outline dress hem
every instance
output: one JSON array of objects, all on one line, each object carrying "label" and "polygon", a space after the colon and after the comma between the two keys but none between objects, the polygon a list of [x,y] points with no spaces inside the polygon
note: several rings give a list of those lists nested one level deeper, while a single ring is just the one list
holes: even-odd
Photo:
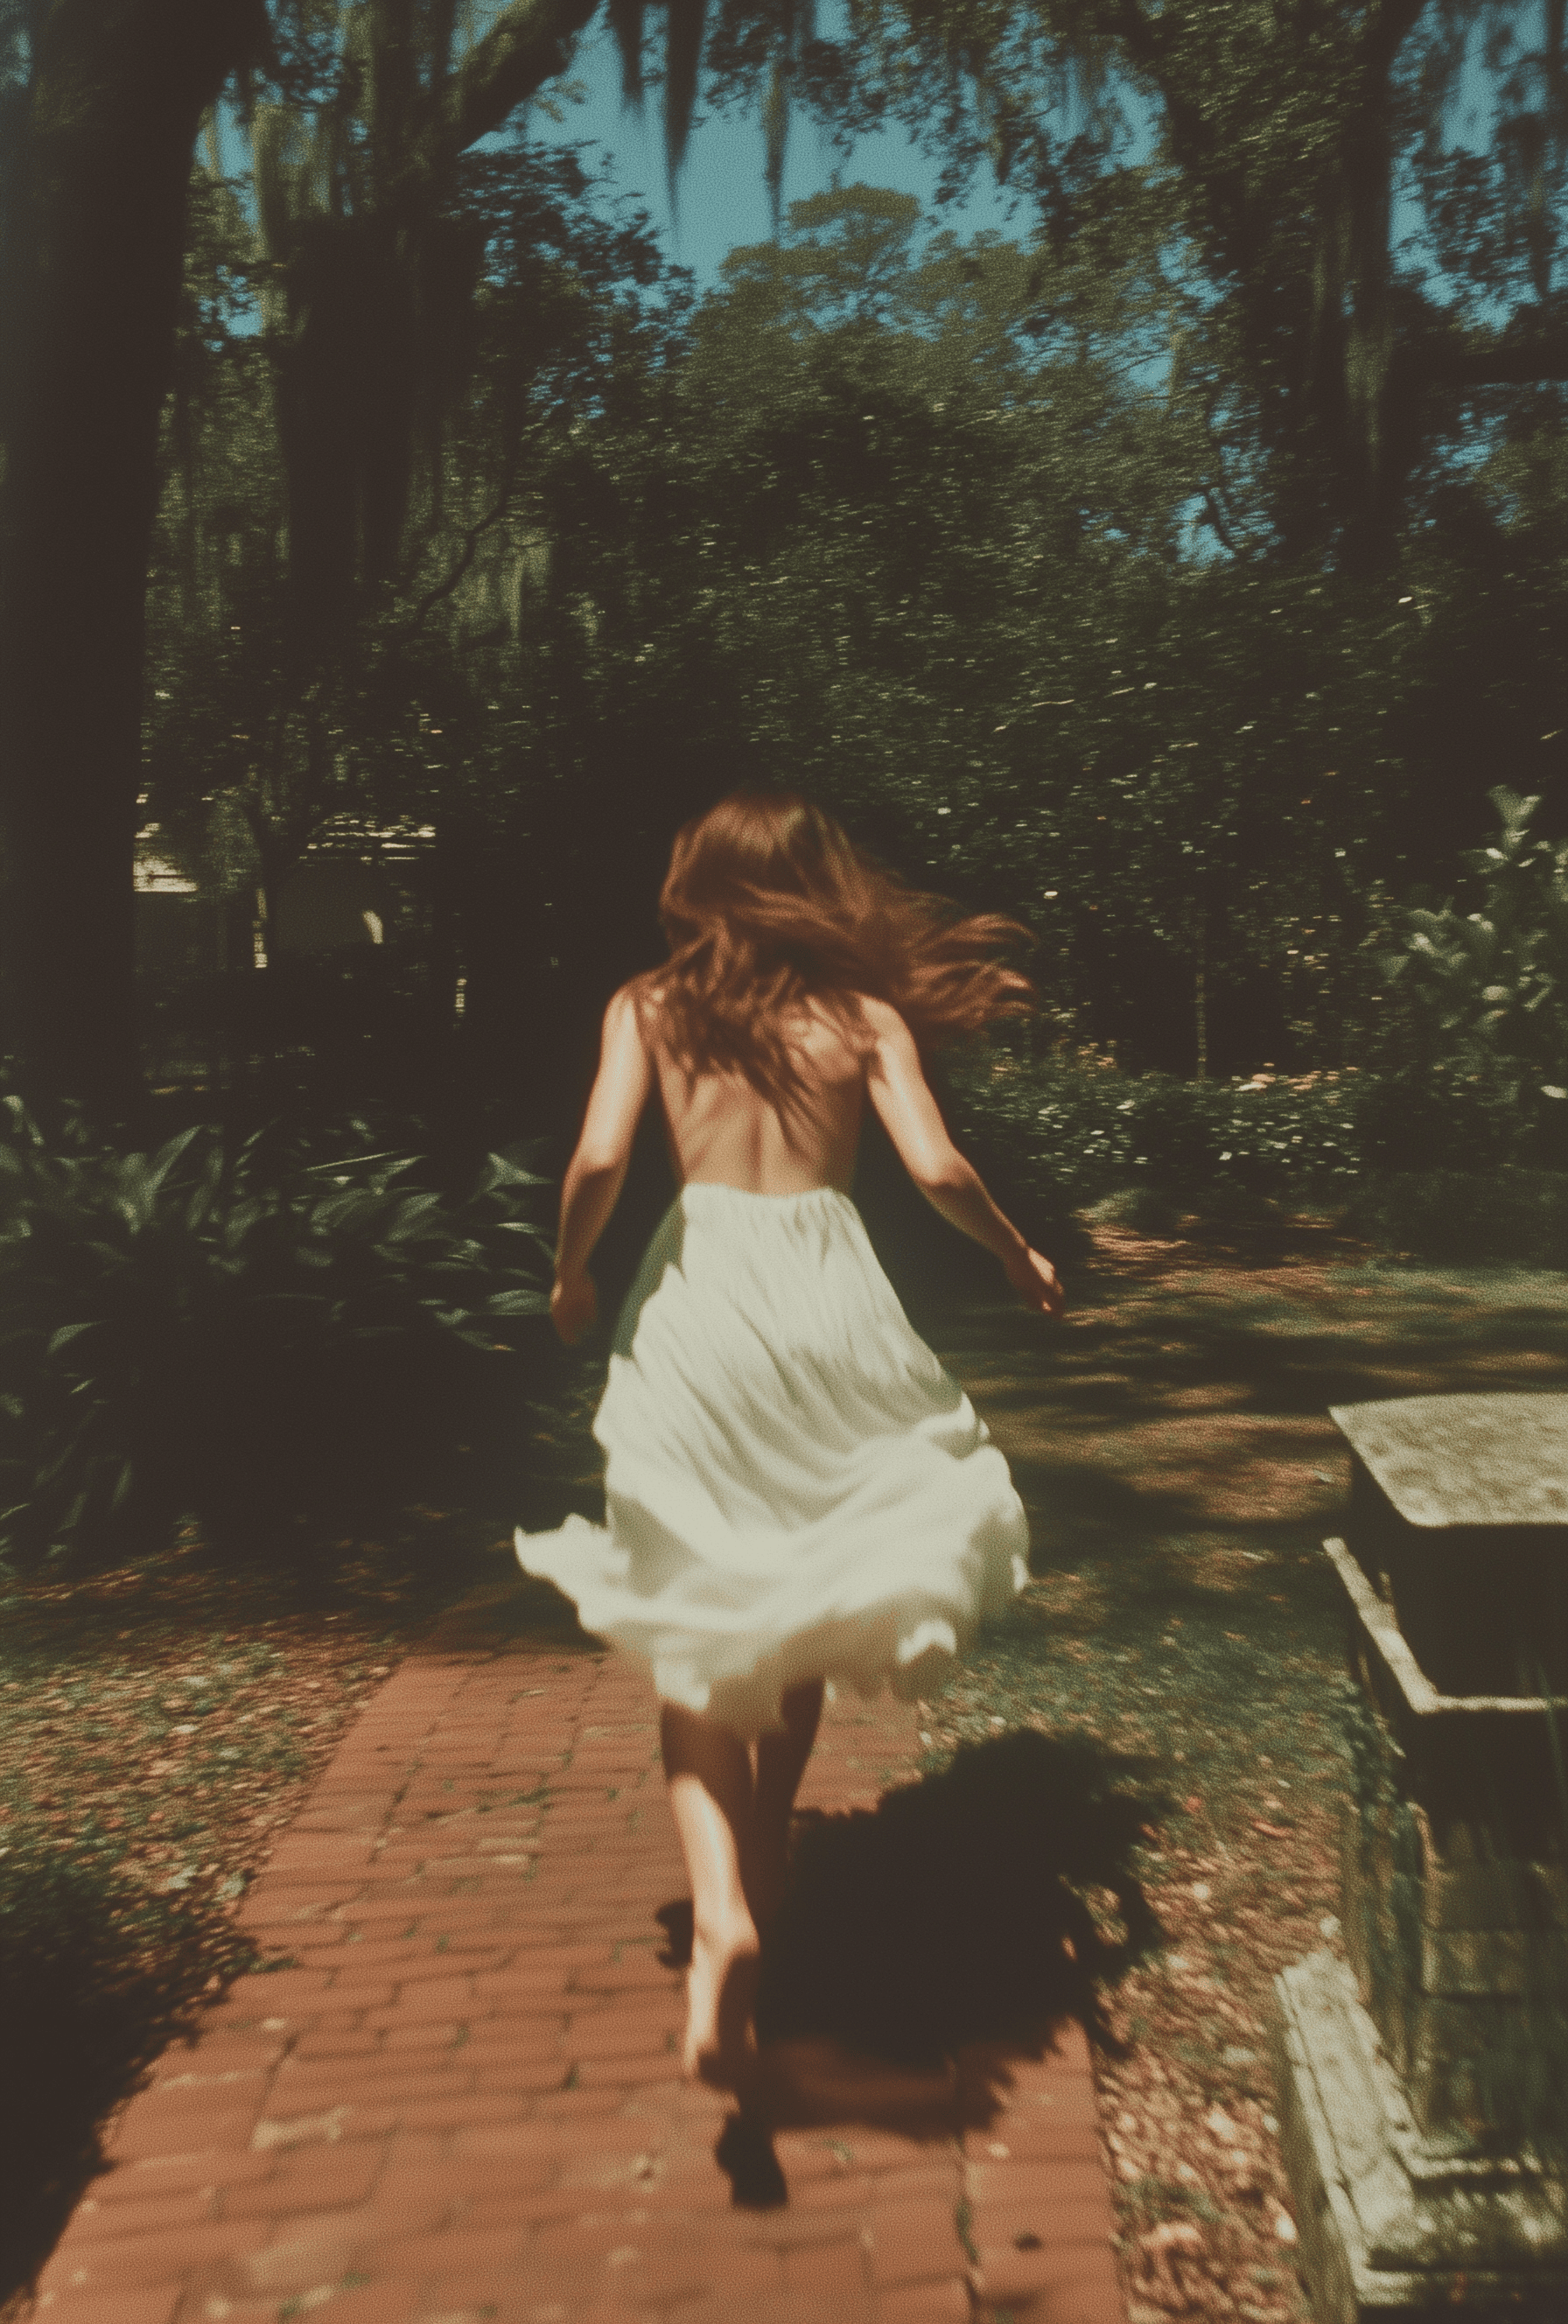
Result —
[{"label": "dress hem", "polygon": [[938,1604],[930,1591],[910,1591],[900,1605],[897,1597],[835,1614],[826,1610],[746,1662],[726,1670],[703,1672],[664,1642],[641,1642],[629,1629],[658,1630],[658,1614],[628,1607],[625,1585],[605,1573],[590,1582],[583,1572],[584,1556],[616,1557],[605,1536],[579,1517],[553,1535],[513,1535],[521,1569],[553,1583],[576,1608],[584,1631],[645,1672],[659,1702],[691,1711],[750,1738],[784,1727],[780,1699],[797,1686],[821,1681],[838,1697],[848,1692],[872,1702],[885,1690],[902,1702],[918,1701],[940,1692],[955,1674],[982,1623],[1001,1614],[1028,1582],[1027,1563],[1018,1550],[991,1566],[991,1584],[977,1605]]}]

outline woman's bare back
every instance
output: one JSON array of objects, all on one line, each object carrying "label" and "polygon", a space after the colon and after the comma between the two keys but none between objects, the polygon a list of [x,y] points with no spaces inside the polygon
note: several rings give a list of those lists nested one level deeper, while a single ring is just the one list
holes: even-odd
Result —
[{"label": "woman's bare back", "polygon": [[671,1167],[679,1184],[722,1184],[756,1194],[784,1196],[828,1185],[850,1191],[864,1111],[867,1070],[875,1040],[870,1016],[878,1004],[856,1001],[865,1032],[858,1038],[821,1008],[802,1010],[784,1031],[804,1084],[799,1103],[784,1113],[740,1073],[693,1073],[676,1061],[659,1037],[655,995],[644,1027],[662,1103]]},{"label": "woman's bare back", "polygon": [[865,1103],[872,1103],[915,1183],[942,1216],[996,1255],[1019,1295],[1040,1313],[1059,1313],[1062,1295],[1052,1268],[999,1210],[971,1165],[956,1151],[926,1079],[915,1041],[899,1013],[881,1000],[859,994],[851,1024],[836,1026],[825,1009],[803,1011],[794,1038],[805,1084],[805,1099],[784,1116],[740,1075],[685,1072],[658,1038],[658,1012],[646,993],[628,985],[613,997],[606,1011],[601,1058],[579,1139],[565,1176],[550,1313],[561,1337],[572,1345],[594,1319],[597,1299],[586,1264],[624,1183],[637,1127],[655,1084],[660,1090],[672,1165],[680,1184],[717,1184],[760,1194],[784,1196],[830,1187],[849,1192]]}]

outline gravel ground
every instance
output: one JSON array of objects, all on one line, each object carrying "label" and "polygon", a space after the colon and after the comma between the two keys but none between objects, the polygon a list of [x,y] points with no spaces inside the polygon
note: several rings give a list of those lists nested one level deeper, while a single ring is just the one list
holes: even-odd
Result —
[{"label": "gravel ground", "polygon": [[46,1842],[155,1893],[226,1903],[238,1895],[277,1827],[289,1820],[349,1720],[446,1600],[475,1576],[475,1544],[432,1558],[433,1517],[390,1545],[324,1545],[321,1570],[303,1576],[295,1565],[236,1576],[189,1535],[163,1559],[72,1582],[35,1581],[5,1600],[0,1663],[0,1852]]}]

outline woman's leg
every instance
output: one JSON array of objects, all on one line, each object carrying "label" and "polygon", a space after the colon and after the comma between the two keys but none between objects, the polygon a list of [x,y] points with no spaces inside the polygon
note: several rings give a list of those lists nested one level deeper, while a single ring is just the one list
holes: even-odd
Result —
[{"label": "woman's leg", "polygon": [[781,1700],[784,1729],[763,1732],[756,1748],[756,1776],[749,1849],[742,1862],[746,1895],[757,1927],[766,1926],[782,1900],[787,1876],[789,1831],[796,1794],[816,1738],[824,1701],[824,1682],[809,1681],[786,1692]]},{"label": "woman's leg", "polygon": [[661,1717],[661,1743],[670,1803],[692,1886],[694,1932],[683,2069],[687,2075],[731,2072],[743,2061],[760,1958],[758,1932],[747,1901],[741,1864],[752,1854],[753,1776],[748,1747],[734,1732],[697,1713],[666,1703]]}]

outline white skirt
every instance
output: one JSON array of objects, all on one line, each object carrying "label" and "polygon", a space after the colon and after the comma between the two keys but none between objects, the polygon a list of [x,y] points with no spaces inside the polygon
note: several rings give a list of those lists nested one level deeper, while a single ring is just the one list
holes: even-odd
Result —
[{"label": "white skirt", "polygon": [[832,1187],[779,1197],[703,1183],[684,1187],[653,1238],[620,1318],[595,1434],[606,1456],[606,1528],[573,1516],[556,1532],[515,1536],[520,1563],[572,1598],[584,1628],[646,1664],[659,1698],[706,1713],[747,1737],[779,1724],[781,1692],[818,1677],[872,1695],[885,1682],[908,1699],[939,1687],[983,1618],[1002,1609],[1027,1581],[1028,1521],[1003,1458],[963,1391],[913,1329],[877,1259],[853,1201]]}]

